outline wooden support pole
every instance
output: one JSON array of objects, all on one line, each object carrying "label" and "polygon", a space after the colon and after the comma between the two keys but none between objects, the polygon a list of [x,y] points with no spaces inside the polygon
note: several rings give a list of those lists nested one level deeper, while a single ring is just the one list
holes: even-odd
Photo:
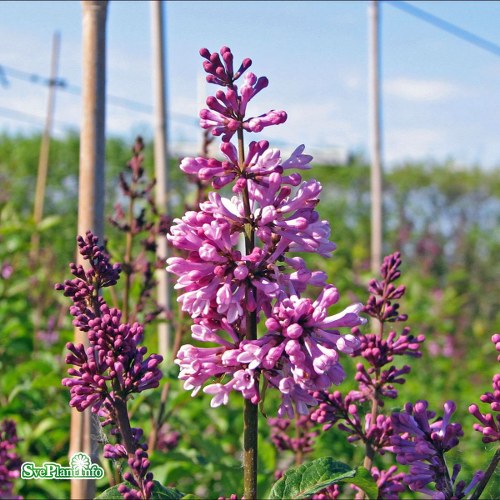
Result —
[{"label": "wooden support pole", "polygon": [[373,275],[378,275],[382,259],[383,233],[382,210],[382,151],[381,128],[380,85],[380,35],[379,8],[378,0],[371,0],[369,7],[370,41],[370,76],[369,80],[370,92],[370,108],[371,162],[371,271]]},{"label": "wooden support pole", "polygon": [[[89,229],[98,236],[101,242],[104,234],[105,138],[105,84],[106,62],[106,33],[107,1],[83,0],[82,5],[83,15],[82,120],[80,143],[78,234],[83,236]],[[73,410],[71,415],[70,456],[77,452],[87,453],[94,463],[98,457],[97,435],[99,428],[89,409],[82,413]],[[78,480],[72,479],[71,484],[71,499],[95,498],[95,480]],[[75,343],[88,345],[88,340],[85,333],[75,329]],[[78,264],[89,265],[78,255]]]}]

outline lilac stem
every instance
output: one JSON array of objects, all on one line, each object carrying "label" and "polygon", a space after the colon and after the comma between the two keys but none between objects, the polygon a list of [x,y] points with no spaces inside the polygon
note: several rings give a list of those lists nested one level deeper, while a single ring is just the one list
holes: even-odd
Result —
[{"label": "lilac stem", "polygon": [[470,500],[476,500],[480,498],[480,496],[487,485],[493,474],[496,470],[498,465],[500,462],[500,445],[496,451],[494,456],[483,477],[477,486],[470,498]]},{"label": "lilac stem", "polygon": [[[243,433],[244,451],[243,458],[244,480],[244,495],[245,499],[250,500],[257,498],[257,464],[258,442],[258,406],[245,398],[244,405],[244,429]],[[245,229],[245,248],[247,255],[253,251],[255,245],[254,240],[254,229],[251,223],[251,212],[249,200],[248,186],[245,186],[243,193],[243,201],[245,210],[245,214],[248,220]],[[246,326],[245,339],[254,341],[257,337],[257,323],[256,312],[247,311],[246,320]],[[243,131],[240,127],[237,132],[238,138],[239,167],[243,173],[245,160],[244,155],[244,146]]]},{"label": "lilac stem", "polygon": [[[130,291],[131,285],[132,263],[131,264],[132,254],[133,236],[132,232],[134,215],[134,197],[131,193],[128,212],[128,219],[129,229],[126,234],[125,250],[123,270],[125,275],[125,283],[124,288],[122,309],[124,322],[128,322],[129,310]],[[131,185],[131,192],[132,194],[135,186]]]}]

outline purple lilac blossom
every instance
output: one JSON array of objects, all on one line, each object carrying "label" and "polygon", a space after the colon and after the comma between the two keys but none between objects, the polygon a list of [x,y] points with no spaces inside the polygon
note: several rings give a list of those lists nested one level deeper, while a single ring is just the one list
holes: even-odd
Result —
[{"label": "purple lilac blossom", "polygon": [[208,96],[206,103],[209,109],[203,109],[200,113],[200,124],[203,129],[210,129],[214,136],[222,136],[223,142],[229,142],[234,134],[239,130],[245,130],[249,132],[260,132],[265,127],[284,123],[287,118],[286,112],[273,110],[258,116],[245,119],[247,105],[250,100],[269,84],[266,77],[257,78],[253,73],[247,73],[239,90],[234,83],[248,68],[251,64],[251,59],[245,59],[237,72],[233,75],[233,57],[229,47],[221,47],[220,56],[216,53],[210,53],[207,48],[200,49],[200,55],[206,59],[203,66],[208,75],[206,81],[225,87],[226,91],[218,90],[215,96]]},{"label": "purple lilac blossom", "polygon": [[57,329],[56,320],[56,316],[50,316],[47,322],[46,330],[41,330],[36,332],[36,338],[42,342],[47,348],[57,343],[59,339],[59,332]]},{"label": "purple lilac blossom", "polygon": [[[338,353],[352,353],[359,345],[354,335],[340,333],[339,329],[364,324],[359,315],[362,306],[357,304],[329,317],[327,309],[337,302],[339,296],[335,287],[327,284],[325,273],[308,269],[303,258],[289,252],[307,252],[329,257],[336,246],[330,241],[330,226],[315,210],[322,187],[315,179],[303,182],[300,174],[289,170],[310,168],[311,156],[304,153],[304,145],[300,146],[284,161],[279,150],[270,148],[268,141],[253,141],[244,152],[241,139],[237,148],[229,141],[237,131],[240,140],[245,132],[260,132],[263,127],[284,122],[287,113],[274,111],[257,117],[246,118],[247,103],[269,84],[267,79],[247,72],[239,89],[234,83],[250,66],[251,60],[245,59],[235,74],[232,52],[224,46],[219,54],[201,49],[208,82],[224,87],[206,100],[208,108],[200,113],[202,127],[211,127],[213,135],[222,135],[221,150],[226,159],[222,161],[200,157],[183,159],[181,169],[218,189],[231,183],[234,196],[230,199],[212,192],[196,211],[189,211],[182,218],[174,220],[168,239],[183,254],[167,259],[167,270],[179,277],[175,287],[182,292],[178,299],[182,309],[193,317],[192,336],[196,341],[211,343],[210,347],[182,345],[176,359],[185,388],[195,394],[201,390],[212,395],[211,405],[215,407],[228,402],[231,391],[237,391],[254,403],[261,401],[260,385],[262,381],[280,391],[282,399],[279,416],[294,415],[294,405],[300,414],[308,414],[308,407],[317,403],[308,391],[322,389],[341,382],[345,376]],[[248,316],[255,313],[258,322],[266,327],[264,335],[252,340],[247,339]],[[316,300],[300,296],[312,285],[324,290]],[[240,244],[244,238],[252,244],[243,251]]]},{"label": "purple lilac blossom", "polygon": [[[478,470],[469,486],[463,480],[456,483],[457,477],[461,469],[460,464],[454,464],[451,476],[443,454],[458,445],[459,439],[464,435],[460,424],[451,422],[451,417],[457,406],[451,401],[445,402],[443,419],[438,418],[430,422],[437,414],[427,409],[429,404],[425,401],[419,401],[414,405],[407,403],[403,412],[393,413],[391,418],[394,431],[391,441],[398,463],[410,466],[409,473],[405,477],[404,481],[411,490],[428,495],[435,499],[462,498],[482,479],[482,472]],[[435,484],[435,491],[429,488],[430,484]]]}]

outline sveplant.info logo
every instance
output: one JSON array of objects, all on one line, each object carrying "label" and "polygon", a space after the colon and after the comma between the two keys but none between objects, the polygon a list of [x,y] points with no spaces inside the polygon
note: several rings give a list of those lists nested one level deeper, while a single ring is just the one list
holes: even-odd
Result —
[{"label": "sveplant.info logo", "polygon": [[70,466],[66,467],[54,462],[45,462],[39,468],[32,462],[26,462],[21,465],[21,479],[54,479],[58,480],[73,479],[99,479],[103,477],[105,471],[98,464],[92,463],[90,458],[87,454],[79,452],[74,454],[70,460]]}]

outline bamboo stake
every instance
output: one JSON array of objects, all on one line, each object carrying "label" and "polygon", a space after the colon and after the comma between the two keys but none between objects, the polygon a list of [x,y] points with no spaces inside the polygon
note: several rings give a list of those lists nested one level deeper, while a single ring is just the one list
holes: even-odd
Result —
[{"label": "bamboo stake", "polygon": [[[102,240],[104,232],[105,138],[105,67],[107,1],[82,0],[83,21],[82,122],[80,144],[79,199],[78,218],[78,234],[83,235],[90,229]],[[98,457],[97,436],[99,431],[97,422],[92,418],[89,409],[82,413],[73,410],[71,415],[70,456],[77,452],[87,453],[94,463]],[[71,480],[71,499],[86,499],[95,497],[95,480]],[[75,343],[88,344],[87,335],[75,329]],[[81,265],[88,265],[78,254],[77,260]]]}]

